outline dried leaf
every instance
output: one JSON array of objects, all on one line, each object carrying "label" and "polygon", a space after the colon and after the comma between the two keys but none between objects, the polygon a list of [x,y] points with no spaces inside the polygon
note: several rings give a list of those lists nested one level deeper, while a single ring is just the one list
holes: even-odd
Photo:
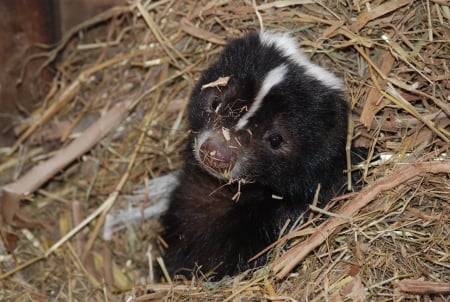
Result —
[{"label": "dried leaf", "polygon": [[220,77],[216,80],[212,82],[202,85],[201,90],[208,88],[219,87],[223,87],[228,85],[228,82],[230,78],[229,76],[225,77]]}]

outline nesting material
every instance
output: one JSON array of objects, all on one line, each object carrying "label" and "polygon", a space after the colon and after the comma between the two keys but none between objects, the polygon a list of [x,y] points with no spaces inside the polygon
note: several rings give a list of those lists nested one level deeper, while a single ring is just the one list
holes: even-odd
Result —
[{"label": "nesting material", "polygon": [[[332,1],[172,1],[138,1],[125,7],[111,9],[70,31],[55,48],[41,54],[49,60],[41,67],[54,70],[54,79],[36,110],[15,126],[17,143],[0,151],[0,205],[2,217],[0,228],[0,300],[17,301],[47,300],[156,301],[163,299],[171,301],[295,301],[448,300],[450,279],[450,104],[450,6],[448,1],[366,1],[354,0]],[[271,253],[267,266],[213,284],[200,275],[191,280],[160,278],[153,272],[165,269],[160,252],[165,246],[164,238],[159,238],[157,218],[137,219],[135,213],[143,213],[149,208],[156,214],[163,209],[152,191],[152,181],[180,168],[185,139],[188,134],[185,111],[190,92],[201,71],[212,62],[228,39],[259,28],[277,31],[288,31],[299,40],[306,54],[344,79],[353,113],[348,141],[369,149],[368,154],[355,169],[362,170],[363,180],[355,185],[360,191],[337,197],[322,210],[312,206],[309,214],[299,218],[294,229],[283,229],[283,236],[265,251]],[[129,213],[133,218],[103,239],[102,232],[109,213],[115,219],[117,213]],[[209,84],[219,89],[228,79],[221,78]],[[117,106],[124,108],[112,120],[108,116]],[[88,136],[94,127],[101,135]],[[109,129],[99,125],[108,120]],[[48,173],[36,172],[36,166]]]}]

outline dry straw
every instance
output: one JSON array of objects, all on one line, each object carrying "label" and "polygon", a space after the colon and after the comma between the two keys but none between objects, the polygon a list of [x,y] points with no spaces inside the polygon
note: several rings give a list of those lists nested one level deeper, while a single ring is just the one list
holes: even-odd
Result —
[{"label": "dry straw", "polygon": [[[39,108],[15,127],[17,142],[12,146],[1,150],[0,174],[2,223],[0,227],[0,300],[17,301],[51,300],[138,301],[308,301],[423,300],[448,301],[450,290],[450,161],[448,150],[450,135],[450,6],[447,0],[366,1],[358,0],[326,1],[161,1],[141,1],[109,10],[69,31],[57,47],[40,55],[48,59],[37,72],[54,65],[54,80]],[[139,213],[159,202],[150,198],[153,182],[149,181],[179,168],[186,135],[185,108],[190,90],[202,69],[216,57],[228,39],[259,28],[291,32],[312,60],[334,71],[345,79],[353,114],[353,126],[349,128],[349,142],[369,148],[369,155],[357,166],[348,169],[362,169],[364,176],[361,191],[337,197],[324,210],[313,206],[307,222],[300,217],[295,228],[284,230],[284,235],[269,248],[270,260],[265,267],[214,283],[207,282],[201,275],[194,279],[152,283],[160,254],[165,239],[158,237],[157,218],[125,223],[120,231],[111,230],[111,236],[103,240],[100,232],[108,213],[126,212],[131,208]],[[27,62],[34,58],[24,58],[24,68],[28,73]]]}]

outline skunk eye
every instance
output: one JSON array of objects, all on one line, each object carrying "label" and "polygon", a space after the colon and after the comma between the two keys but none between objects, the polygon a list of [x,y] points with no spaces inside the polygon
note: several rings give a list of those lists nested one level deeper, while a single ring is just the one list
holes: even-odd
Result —
[{"label": "skunk eye", "polygon": [[278,133],[272,133],[268,138],[270,144],[273,149],[279,149],[283,141],[283,137]]},{"label": "skunk eye", "polygon": [[219,97],[217,96],[215,96],[211,102],[210,105],[210,109],[212,112],[216,112],[221,103],[221,101]]}]

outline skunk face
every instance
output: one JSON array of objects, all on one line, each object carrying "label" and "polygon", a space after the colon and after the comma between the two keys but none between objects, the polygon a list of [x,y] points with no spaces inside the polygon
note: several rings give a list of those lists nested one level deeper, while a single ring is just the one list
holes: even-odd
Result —
[{"label": "skunk face", "polygon": [[227,181],[242,181],[258,183],[271,188],[275,195],[298,197],[299,192],[315,190],[316,184],[334,180],[323,180],[334,161],[342,161],[344,154],[348,107],[344,99],[342,82],[329,72],[310,62],[307,58],[297,47],[294,39],[285,34],[264,32],[249,34],[230,43],[216,62],[203,73],[191,96],[189,107],[189,119],[192,131],[192,143],[195,160],[214,177]]}]

